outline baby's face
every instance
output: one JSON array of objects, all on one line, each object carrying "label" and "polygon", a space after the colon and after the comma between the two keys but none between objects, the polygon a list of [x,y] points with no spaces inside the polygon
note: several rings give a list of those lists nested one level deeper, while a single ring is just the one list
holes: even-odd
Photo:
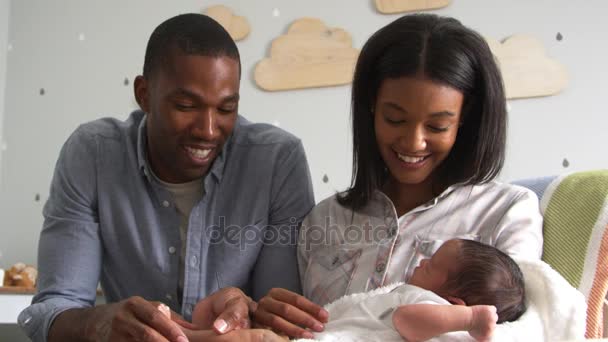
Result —
[{"label": "baby's face", "polygon": [[442,286],[447,281],[449,273],[457,270],[457,266],[456,262],[458,259],[460,247],[460,242],[457,240],[449,240],[444,243],[432,256],[430,259],[423,259],[415,269],[408,283],[433,292],[438,293]]}]

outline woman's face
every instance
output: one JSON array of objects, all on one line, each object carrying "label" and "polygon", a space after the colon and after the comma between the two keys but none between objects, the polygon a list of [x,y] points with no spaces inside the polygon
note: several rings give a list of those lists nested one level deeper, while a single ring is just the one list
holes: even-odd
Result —
[{"label": "woman's face", "polygon": [[459,126],[463,101],[463,93],[449,86],[434,82],[422,76],[391,79],[385,79],[381,84],[374,110],[374,121],[377,144],[382,157],[392,177],[397,183],[412,185],[419,184],[427,180],[434,170],[443,162],[450,152],[455,142]]}]

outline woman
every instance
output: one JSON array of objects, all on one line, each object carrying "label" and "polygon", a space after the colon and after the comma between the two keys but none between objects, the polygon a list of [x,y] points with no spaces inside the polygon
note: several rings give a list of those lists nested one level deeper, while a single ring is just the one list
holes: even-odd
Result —
[{"label": "woman", "polygon": [[398,281],[407,281],[420,260],[433,254],[444,241],[454,238],[473,239],[493,246],[512,256],[539,258],[542,251],[542,221],[536,196],[527,189],[494,181],[504,163],[506,130],[506,102],[501,76],[488,45],[481,36],[454,19],[425,14],[403,16],[376,32],[363,47],[356,66],[352,94],[353,146],[353,180],[350,188],[319,203],[303,222],[298,249],[298,259],[304,297],[276,288],[260,301],[255,317],[257,321],[294,337],[311,337],[309,329],[321,331],[328,315],[320,306],[347,294],[367,291]]}]

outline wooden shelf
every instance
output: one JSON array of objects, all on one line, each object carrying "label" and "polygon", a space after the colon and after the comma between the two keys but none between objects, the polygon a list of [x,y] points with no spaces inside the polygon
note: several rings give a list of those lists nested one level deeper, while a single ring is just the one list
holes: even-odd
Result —
[{"label": "wooden shelf", "polygon": [[33,294],[37,293],[35,288],[31,288],[14,286],[0,286],[0,294]]}]

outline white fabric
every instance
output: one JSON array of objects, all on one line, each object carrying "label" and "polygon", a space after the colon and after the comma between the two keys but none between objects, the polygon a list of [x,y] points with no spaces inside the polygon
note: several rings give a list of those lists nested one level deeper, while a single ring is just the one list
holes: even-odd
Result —
[{"label": "white fabric", "polygon": [[[535,260],[517,260],[524,275],[527,294],[527,310],[518,321],[505,323],[498,325],[492,341],[560,341],[584,338],[586,305],[583,295],[571,286],[563,277],[544,262]],[[377,319],[381,313],[396,306],[423,302],[427,303],[446,304],[448,302],[433,293],[408,285],[394,284],[368,292],[346,296],[325,306],[330,315],[330,320],[323,333],[315,333],[315,340],[298,340],[303,341],[320,341],[324,342],[345,341],[403,341],[392,326],[390,313],[384,320]],[[456,332],[435,337],[429,341],[470,341],[474,340],[465,332]]]},{"label": "white fabric", "polygon": [[[392,322],[392,309],[405,304],[450,304],[447,301],[434,293],[412,285],[397,283],[365,293],[350,295],[326,306],[326,308],[330,313],[331,321],[327,324],[324,332],[315,334],[315,338],[321,341],[404,341],[394,328]],[[443,334],[440,338],[434,338],[429,341],[473,341],[468,337],[468,333],[458,333]]]},{"label": "white fabric", "polygon": [[586,323],[586,303],[583,294],[574,288],[556,271],[544,262],[535,260],[520,260],[516,259],[524,275],[525,279],[528,309],[518,321],[501,324],[493,341],[559,341],[579,339],[584,339]]},{"label": "white fabric", "polygon": [[[363,292],[392,283],[409,280],[407,276],[419,263],[420,259],[430,257],[444,241],[454,238],[473,239],[495,247],[510,255],[539,259],[542,251],[542,217],[540,213],[538,199],[532,191],[523,187],[493,181],[486,184],[466,186],[458,185],[450,187],[435,199],[410,211],[398,219],[392,201],[378,190],[367,205],[355,212],[340,205],[334,196],[319,203],[309,214],[303,222],[298,245],[298,261],[304,296],[322,306],[347,294]],[[398,225],[399,220],[403,222],[400,233]]]}]

